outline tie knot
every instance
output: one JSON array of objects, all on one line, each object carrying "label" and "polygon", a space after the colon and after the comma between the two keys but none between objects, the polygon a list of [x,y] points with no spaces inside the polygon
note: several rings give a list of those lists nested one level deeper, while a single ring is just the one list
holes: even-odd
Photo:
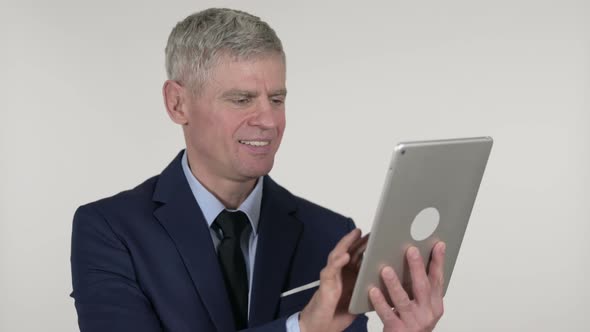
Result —
[{"label": "tie knot", "polygon": [[223,233],[223,239],[227,239],[230,238],[235,239],[239,239],[243,231],[248,225],[249,221],[247,216],[244,212],[240,211],[233,211],[223,210],[217,217],[214,222],[212,226],[215,229],[220,229]]}]

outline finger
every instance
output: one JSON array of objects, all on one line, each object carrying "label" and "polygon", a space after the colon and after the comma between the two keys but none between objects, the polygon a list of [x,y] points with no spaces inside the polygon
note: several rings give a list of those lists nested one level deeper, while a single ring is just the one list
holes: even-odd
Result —
[{"label": "finger", "polygon": [[351,259],[351,265],[356,268],[359,268],[362,262],[363,257],[365,250],[366,252],[367,244],[362,245],[364,246],[358,248],[358,249],[353,255]]},{"label": "finger", "polygon": [[340,274],[342,267],[348,263],[350,259],[350,255],[348,253],[344,253],[339,256],[329,261],[329,263],[321,270],[320,275],[320,286],[323,284],[327,285],[327,283],[334,281],[340,281]]},{"label": "finger", "polygon": [[329,254],[327,265],[320,271],[320,287],[319,289],[322,295],[327,297],[332,301],[337,301],[341,295],[342,287],[341,273],[342,269],[350,260],[350,255],[347,251],[354,241],[360,237],[360,229],[355,229],[343,237]]},{"label": "finger", "polygon": [[344,253],[339,257],[330,262],[320,273],[320,283],[318,291],[318,295],[321,303],[332,310],[336,310],[336,306],[342,294],[343,285],[342,284],[342,277],[341,273],[342,267],[348,263],[350,256],[348,253]]},{"label": "finger", "polygon": [[[345,264],[349,262],[350,258],[350,254],[348,253],[348,249],[360,236],[360,229],[355,229],[344,236],[336,245],[333,250],[329,253],[327,262],[326,269],[330,270],[330,273],[340,273],[341,264],[342,260],[337,263],[345,254],[349,257]],[[337,271],[331,271],[336,267]]]},{"label": "finger", "polygon": [[370,233],[365,234],[365,235],[358,239],[350,246],[349,251],[350,253],[357,251],[359,248],[360,247],[366,244],[369,238]]},{"label": "finger", "polygon": [[384,325],[400,326],[402,322],[396,313],[387,302],[384,296],[378,288],[374,287],[369,290],[369,297],[372,304],[377,314],[381,320]]},{"label": "finger", "polygon": [[432,294],[438,295],[442,295],[444,287],[444,262],[446,246],[444,242],[438,242],[434,247],[432,251],[432,258],[428,268],[429,273],[429,277],[432,287]]},{"label": "finger", "polygon": [[402,319],[406,320],[411,315],[412,309],[412,304],[397,275],[391,267],[387,266],[382,269],[381,274],[389,295],[394,307],[399,313]]},{"label": "finger", "polygon": [[430,305],[431,297],[431,290],[430,281],[427,275],[424,263],[421,255],[418,249],[412,246],[407,250],[406,254],[410,271],[411,278],[412,282],[412,288],[414,295],[415,300],[420,304],[426,304]]},{"label": "finger", "polygon": [[347,234],[337,243],[335,247],[330,253],[328,257],[328,264],[332,260],[336,259],[342,255],[342,254],[347,252],[351,245],[360,237],[361,233],[359,228],[353,230]]},{"label": "finger", "polygon": [[353,245],[349,251],[350,254],[351,252],[351,261],[350,263],[354,266],[355,266],[359,265],[365,251],[367,247],[369,237],[369,233],[361,238]]},{"label": "finger", "polygon": [[433,306],[434,311],[436,315],[442,315],[443,310],[443,300],[442,300],[444,289],[444,263],[446,246],[444,242],[438,242],[433,249],[432,255],[432,259],[429,265],[429,277],[431,285],[431,302]]}]

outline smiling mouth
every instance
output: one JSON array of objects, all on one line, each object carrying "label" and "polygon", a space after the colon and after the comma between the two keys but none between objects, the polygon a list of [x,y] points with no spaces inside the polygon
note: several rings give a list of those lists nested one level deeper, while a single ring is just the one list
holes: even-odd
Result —
[{"label": "smiling mouth", "polygon": [[259,147],[266,146],[270,144],[270,141],[260,140],[239,140],[239,143],[246,145],[254,146]]}]

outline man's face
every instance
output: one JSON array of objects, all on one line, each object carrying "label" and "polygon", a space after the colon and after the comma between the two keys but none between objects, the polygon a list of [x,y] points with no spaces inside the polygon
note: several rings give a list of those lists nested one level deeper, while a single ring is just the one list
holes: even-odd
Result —
[{"label": "man's face", "polygon": [[246,60],[239,60],[226,56],[210,71],[210,75],[199,93],[188,97],[187,110],[188,122],[184,128],[191,161],[197,161],[190,166],[197,175],[235,181],[246,181],[267,174],[271,169],[285,129],[285,65],[280,54],[269,54],[257,58]]}]

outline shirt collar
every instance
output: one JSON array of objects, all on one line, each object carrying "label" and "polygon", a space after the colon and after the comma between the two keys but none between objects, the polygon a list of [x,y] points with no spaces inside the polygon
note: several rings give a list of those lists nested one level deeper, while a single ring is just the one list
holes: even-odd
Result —
[{"label": "shirt collar", "polygon": [[[183,154],[181,162],[184,174],[187,180],[191,190],[202,212],[209,227],[211,226],[217,216],[226,208],[221,202],[198,181],[191,171],[188,162],[186,149]],[[247,216],[255,233],[257,233],[257,228],[259,220],[262,199],[263,177],[260,177],[252,191],[237,210],[244,212]],[[237,211],[230,209],[226,209],[230,211]]]}]

